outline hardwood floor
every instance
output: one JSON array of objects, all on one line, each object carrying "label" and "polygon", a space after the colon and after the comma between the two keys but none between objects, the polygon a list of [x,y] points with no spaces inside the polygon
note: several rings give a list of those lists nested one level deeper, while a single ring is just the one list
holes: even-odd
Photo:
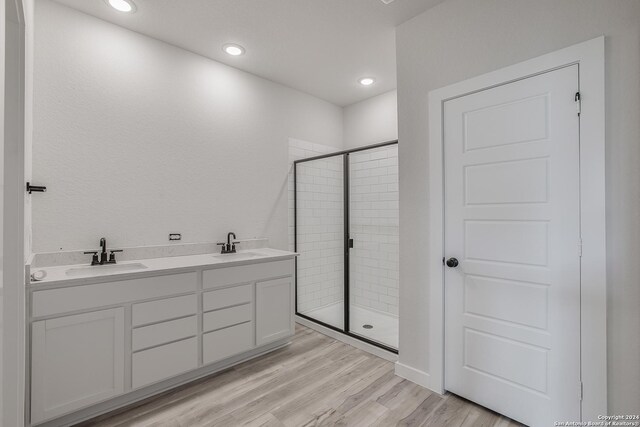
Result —
[{"label": "hardwood floor", "polygon": [[106,415],[81,424],[87,426],[203,427],[222,426],[434,426],[470,427],[482,426],[513,427],[521,425],[452,394],[441,396],[394,375],[393,364],[297,324],[295,337],[291,345],[222,372],[145,401],[139,405],[116,414]]}]

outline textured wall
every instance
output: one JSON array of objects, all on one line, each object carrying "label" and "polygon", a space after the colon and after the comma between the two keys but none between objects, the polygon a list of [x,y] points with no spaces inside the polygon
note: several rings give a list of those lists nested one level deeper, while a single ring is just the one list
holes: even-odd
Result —
[{"label": "textured wall", "polygon": [[400,362],[418,370],[428,372],[427,345],[429,325],[426,309],[428,305],[428,240],[429,209],[428,200],[428,117],[427,94],[431,90],[602,35],[606,35],[606,159],[608,290],[608,353],[609,413],[637,413],[640,405],[640,265],[637,261],[640,250],[640,143],[640,78],[640,2],[636,0],[481,0],[449,0],[398,27],[397,34],[400,159],[401,229]]},{"label": "textured wall", "polygon": [[398,139],[397,90],[388,92],[365,100],[348,106],[344,108],[344,140],[346,148],[354,148]]},{"label": "textured wall", "polygon": [[48,186],[49,192],[33,199],[33,252],[93,248],[104,235],[113,246],[166,244],[169,232],[183,233],[183,242],[204,242],[221,240],[230,229],[242,237],[264,236],[270,238],[272,246],[287,249],[287,185],[288,137],[292,137],[342,147],[342,109],[326,102],[61,6],[48,0],[38,0],[36,12],[33,180]]}]

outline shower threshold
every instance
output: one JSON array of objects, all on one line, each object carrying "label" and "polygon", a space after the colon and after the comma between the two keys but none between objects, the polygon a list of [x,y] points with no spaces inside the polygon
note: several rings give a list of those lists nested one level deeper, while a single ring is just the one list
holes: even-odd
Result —
[{"label": "shower threshold", "polygon": [[[398,348],[398,317],[364,307],[351,305],[350,310],[350,332],[380,343],[393,348]],[[344,308],[343,302],[339,302],[301,313],[320,322],[339,328],[344,328],[343,322]],[[365,328],[364,325],[369,325],[373,328]]]}]

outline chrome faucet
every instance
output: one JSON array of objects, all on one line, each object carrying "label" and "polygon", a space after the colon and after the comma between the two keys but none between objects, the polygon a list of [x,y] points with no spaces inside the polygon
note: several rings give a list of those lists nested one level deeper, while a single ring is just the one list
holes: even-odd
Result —
[{"label": "chrome faucet", "polygon": [[232,235],[234,240],[237,238],[235,233],[233,232],[229,232],[227,236],[227,241],[226,243],[222,242],[216,244],[222,247],[221,250],[221,254],[236,253],[236,244],[239,242],[233,241],[232,243],[231,238]]},{"label": "chrome faucet", "polygon": [[[107,251],[107,245],[106,238],[102,237],[99,242],[101,248],[100,257],[98,257],[98,251],[85,251],[84,254],[92,254],[92,258],[91,265],[116,264],[115,253],[122,252],[124,250],[113,250]],[[106,253],[109,252],[109,255]]]}]

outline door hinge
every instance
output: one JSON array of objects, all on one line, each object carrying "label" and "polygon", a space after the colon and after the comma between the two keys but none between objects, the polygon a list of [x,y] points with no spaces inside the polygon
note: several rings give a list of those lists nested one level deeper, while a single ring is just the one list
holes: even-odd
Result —
[{"label": "door hinge", "polygon": [[583,243],[581,238],[578,243],[578,251],[579,257],[582,257],[583,255]]},{"label": "door hinge", "polygon": [[576,92],[575,95],[574,99],[576,104],[576,108],[577,114],[579,117],[581,113],[581,96],[580,92]]}]

